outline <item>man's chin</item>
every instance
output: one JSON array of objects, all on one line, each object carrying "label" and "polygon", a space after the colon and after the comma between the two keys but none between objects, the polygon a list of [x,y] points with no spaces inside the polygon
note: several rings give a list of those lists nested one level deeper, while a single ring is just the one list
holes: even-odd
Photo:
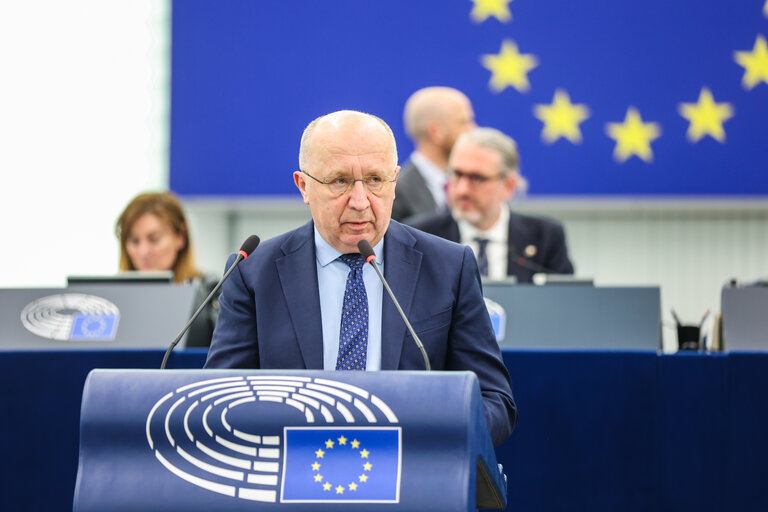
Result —
[{"label": "man's chin", "polygon": [[368,240],[370,243],[373,237],[371,233],[364,233],[360,234],[351,234],[343,237],[341,241],[345,247],[345,253],[359,252],[358,247],[358,243],[362,240]]},{"label": "man's chin", "polygon": [[454,219],[459,220],[467,221],[471,224],[478,224],[482,220],[482,216],[479,211],[473,210],[462,210],[457,208],[451,209]]}]

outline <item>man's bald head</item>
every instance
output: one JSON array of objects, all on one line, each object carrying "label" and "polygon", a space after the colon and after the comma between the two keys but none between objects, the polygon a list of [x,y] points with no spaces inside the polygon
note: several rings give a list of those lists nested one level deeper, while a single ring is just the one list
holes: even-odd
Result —
[{"label": "man's bald head", "polygon": [[447,163],[448,156],[458,136],[476,127],[472,105],[468,98],[458,90],[447,87],[428,87],[415,92],[406,102],[404,113],[404,119],[406,131],[415,143],[416,150],[440,168],[444,169]]},{"label": "man's bald head", "polygon": [[455,89],[447,87],[427,87],[417,91],[407,100],[404,111],[404,122],[406,131],[413,140],[419,142],[428,137],[430,124],[436,123],[443,125],[450,123],[453,117],[461,117],[463,122],[474,125],[474,115],[470,101],[463,93]]},{"label": "man's bald head", "polygon": [[343,130],[354,130],[375,131],[382,130],[382,135],[391,141],[392,167],[396,167],[398,158],[395,139],[392,130],[385,121],[374,115],[352,110],[341,110],[314,119],[305,129],[302,135],[299,154],[299,165],[301,170],[307,170],[311,168],[316,139],[324,139],[326,135],[331,135]]}]

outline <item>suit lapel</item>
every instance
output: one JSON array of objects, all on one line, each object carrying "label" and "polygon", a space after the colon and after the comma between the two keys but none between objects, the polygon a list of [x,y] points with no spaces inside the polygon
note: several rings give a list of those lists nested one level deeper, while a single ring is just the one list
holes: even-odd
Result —
[{"label": "suit lapel", "polygon": [[313,223],[309,222],[281,246],[284,256],[276,261],[279,276],[284,296],[286,301],[291,322],[307,369],[323,369],[322,321],[320,312],[319,295],[313,238]]},{"label": "suit lapel", "polygon": [[[384,258],[385,276],[392,290],[399,302],[406,316],[410,315],[413,298],[422,258],[422,253],[414,249],[415,239],[399,224],[392,220],[385,236]],[[382,318],[382,370],[394,370],[398,369],[407,329],[387,291],[383,289]]]}]

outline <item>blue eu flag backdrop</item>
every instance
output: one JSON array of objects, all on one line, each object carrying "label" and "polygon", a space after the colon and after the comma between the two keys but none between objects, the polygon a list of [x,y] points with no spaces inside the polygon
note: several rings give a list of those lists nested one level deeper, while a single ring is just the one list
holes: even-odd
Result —
[{"label": "blue eu flag backdrop", "polygon": [[397,502],[399,498],[401,463],[401,431],[399,427],[341,428],[289,428],[285,428],[285,444],[281,502]]},{"label": "blue eu flag backdrop", "polygon": [[296,168],[301,130],[315,117],[339,109],[358,109],[379,115],[393,127],[403,163],[413,148],[402,127],[402,109],[408,96],[424,86],[443,85],[461,89],[473,102],[478,124],[500,129],[518,141],[522,173],[529,179],[531,196],[768,196],[768,143],[768,0],[646,0],[641,2],[590,0],[394,0],[371,2],[351,0],[256,2],[187,0],[174,3],[172,41],[171,188],[186,195],[259,195],[299,197],[290,175]]}]

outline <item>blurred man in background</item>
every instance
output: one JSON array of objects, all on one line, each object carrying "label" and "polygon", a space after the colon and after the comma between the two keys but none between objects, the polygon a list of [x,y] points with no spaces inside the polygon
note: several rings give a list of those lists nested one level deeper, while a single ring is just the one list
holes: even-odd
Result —
[{"label": "blurred man in background", "polygon": [[401,221],[413,215],[440,211],[446,207],[445,187],[446,183],[446,168],[450,152],[458,136],[475,127],[474,114],[470,100],[458,90],[446,87],[429,87],[418,90],[407,100],[404,111],[404,121],[406,132],[414,142],[415,150],[408,161],[403,166],[398,182],[392,215],[393,220]]},{"label": "blurred man in background", "polygon": [[508,203],[520,181],[518,152],[515,141],[498,130],[490,128],[477,128],[458,137],[449,158],[448,171],[448,199],[450,211],[420,216],[408,221],[413,226],[426,232],[473,247],[481,274],[493,280],[513,276],[520,282],[531,282],[534,274],[539,272],[565,274],[573,274],[574,268],[569,259],[563,227],[553,220],[519,214],[510,210]]}]

